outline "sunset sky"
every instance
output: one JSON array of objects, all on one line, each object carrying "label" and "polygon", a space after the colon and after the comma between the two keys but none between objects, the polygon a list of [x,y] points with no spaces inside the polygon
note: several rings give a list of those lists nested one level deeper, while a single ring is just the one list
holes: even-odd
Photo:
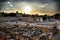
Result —
[{"label": "sunset sky", "polygon": [[57,11],[57,2],[53,0],[0,0],[0,5],[3,7],[0,7],[2,9],[0,11],[9,12],[14,12],[19,11],[20,13],[23,12],[21,13],[32,14],[37,14],[42,15],[46,14],[51,15],[55,14]]}]

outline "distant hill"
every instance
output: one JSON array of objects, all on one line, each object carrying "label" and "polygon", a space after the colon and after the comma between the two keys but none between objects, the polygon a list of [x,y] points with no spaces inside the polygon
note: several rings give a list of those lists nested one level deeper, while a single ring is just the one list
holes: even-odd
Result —
[{"label": "distant hill", "polygon": [[60,13],[56,13],[54,16],[55,18],[60,20]]}]

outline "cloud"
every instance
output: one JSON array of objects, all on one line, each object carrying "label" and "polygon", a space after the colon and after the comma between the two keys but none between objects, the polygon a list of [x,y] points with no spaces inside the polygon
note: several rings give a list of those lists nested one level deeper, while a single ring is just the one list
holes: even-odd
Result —
[{"label": "cloud", "polygon": [[12,8],[13,6],[11,3],[11,2],[8,1],[7,4],[9,4]]},{"label": "cloud", "polygon": [[47,6],[49,4],[45,4],[37,6],[43,8]]}]

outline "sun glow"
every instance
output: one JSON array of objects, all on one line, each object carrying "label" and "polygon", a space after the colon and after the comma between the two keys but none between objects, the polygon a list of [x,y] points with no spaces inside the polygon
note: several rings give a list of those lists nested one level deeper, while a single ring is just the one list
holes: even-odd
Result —
[{"label": "sun glow", "polygon": [[24,12],[27,14],[29,14],[32,10],[30,6],[25,6],[24,8]]}]

